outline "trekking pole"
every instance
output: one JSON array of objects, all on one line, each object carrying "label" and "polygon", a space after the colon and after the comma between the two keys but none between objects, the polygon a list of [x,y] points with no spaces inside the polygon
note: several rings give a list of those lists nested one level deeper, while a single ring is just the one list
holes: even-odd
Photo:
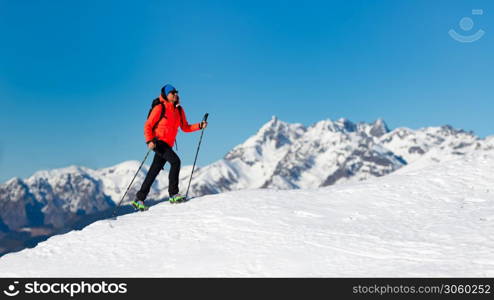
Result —
[{"label": "trekking pole", "polygon": [[117,206],[113,211],[112,216],[113,217],[115,217],[115,214],[118,209],[121,205],[122,202],[130,188],[137,175],[142,167],[148,156],[151,151],[151,149],[149,149],[139,167],[139,168],[134,176],[127,189]]},{"label": "trekking pole", "polygon": [[[201,143],[204,131],[204,128],[201,132],[201,134],[199,142],[196,153],[192,170],[188,185],[186,194],[185,199],[186,201],[187,199],[187,198],[191,182],[192,176],[193,175],[196,162],[198,155],[199,150]],[[206,113],[203,118],[203,121],[207,121],[208,115],[208,113]]]}]

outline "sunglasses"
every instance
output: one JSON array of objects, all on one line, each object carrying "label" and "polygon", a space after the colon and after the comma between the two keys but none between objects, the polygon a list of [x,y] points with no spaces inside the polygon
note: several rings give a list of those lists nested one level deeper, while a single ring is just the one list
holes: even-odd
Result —
[{"label": "sunglasses", "polygon": [[172,93],[174,95],[178,94],[178,90],[174,90],[169,93]]}]

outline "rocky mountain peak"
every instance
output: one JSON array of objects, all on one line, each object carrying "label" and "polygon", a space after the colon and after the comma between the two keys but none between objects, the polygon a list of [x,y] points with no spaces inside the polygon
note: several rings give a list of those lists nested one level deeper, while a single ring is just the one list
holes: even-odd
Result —
[{"label": "rocky mountain peak", "polygon": [[380,137],[389,132],[391,132],[390,131],[387,125],[383,119],[381,118],[379,118],[371,124],[370,134],[373,136],[378,137]]},{"label": "rocky mountain peak", "polygon": [[353,132],[357,131],[357,127],[355,123],[346,118],[340,118],[337,122],[345,131],[349,132]]}]

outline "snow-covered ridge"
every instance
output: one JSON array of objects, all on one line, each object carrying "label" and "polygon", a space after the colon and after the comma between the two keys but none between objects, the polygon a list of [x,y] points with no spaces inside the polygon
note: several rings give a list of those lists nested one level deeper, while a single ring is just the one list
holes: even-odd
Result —
[{"label": "snow-covered ridge", "polygon": [[[262,188],[279,189],[315,188],[348,182],[356,182],[389,174],[399,169],[417,169],[446,160],[452,160],[467,154],[482,151],[489,151],[494,148],[494,138],[480,139],[471,133],[448,126],[422,128],[417,130],[398,128],[390,131],[384,120],[379,119],[372,123],[354,123],[347,119],[331,120],[322,120],[310,126],[286,123],[273,116],[258,132],[230,151],[221,160],[197,169],[191,187],[190,195],[197,196],[237,190]],[[71,166],[64,168],[37,172],[25,180],[14,178],[0,185],[0,222],[0,238],[5,228],[13,230],[36,226],[63,226],[75,216],[83,216],[110,209],[123,195],[140,162],[136,161],[126,161],[114,166],[95,170],[80,166]],[[163,199],[167,197],[168,173],[165,169],[159,175],[147,199]],[[125,201],[131,200],[142,182],[148,169],[146,164],[140,171]],[[191,169],[190,165],[181,169],[180,190],[185,191]]]},{"label": "snow-covered ridge", "polygon": [[[123,216],[113,221],[105,220],[94,223],[82,230],[52,237],[34,248],[6,255],[0,259],[0,276],[23,277],[51,276],[56,277],[124,277],[213,276],[378,277],[494,277],[494,241],[489,238],[494,232],[494,153],[487,148],[476,152],[414,170],[406,168],[383,177],[314,189],[284,190],[267,189],[238,191],[200,197],[182,205],[158,204],[145,213],[136,213]],[[146,228],[137,234],[130,234],[137,228]]]}]

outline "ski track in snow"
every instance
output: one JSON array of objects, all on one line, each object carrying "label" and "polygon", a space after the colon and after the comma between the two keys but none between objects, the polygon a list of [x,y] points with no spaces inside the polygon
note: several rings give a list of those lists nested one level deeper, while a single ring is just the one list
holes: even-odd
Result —
[{"label": "ski track in snow", "polygon": [[69,277],[171,277],[193,276],[204,277],[216,276],[337,277],[409,277],[494,276],[494,193],[491,188],[494,181],[494,154],[475,155],[419,169],[403,170],[380,178],[310,190],[248,190],[198,197],[185,204],[173,205],[162,203],[152,207],[149,211],[122,216],[115,220],[98,221],[82,230],[52,237],[34,248],[0,257],[0,276],[36,277],[40,276]]}]

